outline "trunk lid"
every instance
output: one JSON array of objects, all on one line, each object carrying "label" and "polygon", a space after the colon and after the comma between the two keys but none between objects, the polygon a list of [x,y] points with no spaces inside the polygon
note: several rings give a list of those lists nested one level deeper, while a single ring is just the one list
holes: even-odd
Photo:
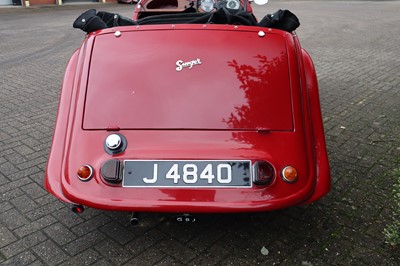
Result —
[{"label": "trunk lid", "polygon": [[133,129],[252,130],[258,129],[271,130],[293,130],[288,62],[285,39],[282,35],[273,33],[260,37],[257,31],[235,30],[232,25],[230,30],[206,29],[142,30],[122,31],[121,37],[117,37],[110,33],[96,36],[92,52],[87,88],[83,127],[87,130],[98,130],[110,128]]}]

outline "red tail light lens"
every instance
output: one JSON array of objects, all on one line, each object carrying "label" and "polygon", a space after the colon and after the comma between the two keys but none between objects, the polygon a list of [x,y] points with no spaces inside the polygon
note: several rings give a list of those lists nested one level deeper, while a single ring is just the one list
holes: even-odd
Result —
[{"label": "red tail light lens", "polygon": [[256,163],[254,167],[255,172],[254,177],[254,184],[259,185],[266,185],[272,182],[274,175],[274,169],[270,163],[264,161],[260,161]]}]

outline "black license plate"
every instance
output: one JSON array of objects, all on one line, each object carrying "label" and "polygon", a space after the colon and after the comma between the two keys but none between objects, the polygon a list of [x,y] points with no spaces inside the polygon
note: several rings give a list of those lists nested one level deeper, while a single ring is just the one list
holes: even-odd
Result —
[{"label": "black license plate", "polygon": [[174,161],[156,160],[152,161],[146,160],[124,160],[124,167],[123,186],[126,187],[251,187],[251,161],[234,161],[236,160],[224,161],[220,160],[216,161]]}]

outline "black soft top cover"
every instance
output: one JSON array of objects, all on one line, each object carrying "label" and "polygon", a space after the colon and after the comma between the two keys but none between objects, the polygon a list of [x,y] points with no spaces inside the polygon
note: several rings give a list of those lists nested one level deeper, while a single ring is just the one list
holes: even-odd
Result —
[{"label": "black soft top cover", "polygon": [[91,9],[83,13],[74,21],[73,26],[74,28],[78,28],[88,33],[98,30],[119,26],[142,25],[167,24],[229,24],[238,25],[257,26],[280,29],[290,32],[294,31],[300,24],[298,18],[288,10],[279,10],[275,13],[266,15],[259,23],[254,18],[252,14],[243,11],[241,12],[233,12],[226,8],[220,8],[214,12],[204,13],[184,12],[173,14],[168,14],[148,16],[140,19],[136,21],[117,14],[102,11],[96,12],[96,9]]}]

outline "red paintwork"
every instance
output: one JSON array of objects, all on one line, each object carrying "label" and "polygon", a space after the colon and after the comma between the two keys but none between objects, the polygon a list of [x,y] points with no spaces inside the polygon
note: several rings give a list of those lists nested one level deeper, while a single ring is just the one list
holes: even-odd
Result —
[{"label": "red paintwork", "polygon": [[[235,30],[233,25],[228,31],[205,29],[200,25],[187,29],[176,28],[172,31],[138,30],[127,31],[118,39],[112,34],[104,34],[96,37],[96,44],[93,49],[86,96],[86,104],[83,125],[83,129],[106,129],[115,125],[122,129],[184,129],[249,129],[264,128],[272,130],[293,130],[287,54],[284,36],[277,34],[269,34],[268,38],[260,38],[255,31]],[[190,61],[199,58],[203,64],[176,71],[176,60]],[[250,104],[253,112],[240,120],[234,108],[245,108]],[[251,83],[251,89],[243,90],[243,83],[247,73],[255,82]],[[247,40],[236,45],[225,45],[238,40]],[[258,69],[262,69],[266,72],[261,76]],[[137,69],[144,69],[148,71],[132,72]],[[163,73],[163,78],[158,77],[158,73]],[[154,52],[162,50],[168,51],[164,53]],[[265,58],[268,63],[260,63]],[[279,118],[274,114],[279,110]],[[108,108],[96,108],[104,105]],[[221,51],[216,47],[224,47]],[[108,51],[105,57],[103,51]],[[107,73],[106,80],[103,73]],[[252,69],[246,66],[256,67]],[[209,40],[204,44],[205,39]]]},{"label": "red paintwork", "polygon": [[[158,25],[137,27],[133,26],[108,29],[89,34],[80,49],[75,52],[68,65],[63,83],[53,141],[46,173],[45,188],[61,200],[101,209],[131,211],[190,212],[232,212],[272,210],[314,201],[327,193],[331,184],[319,101],[317,80],[311,59],[301,47],[295,35],[278,30],[245,26],[215,25]],[[125,159],[206,160],[265,160],[272,164],[277,174],[272,184],[265,187],[205,189],[143,188],[123,188],[119,185],[108,185],[102,179],[99,173],[101,164],[111,158]],[[105,152],[103,146],[105,138],[111,133],[107,128],[117,130],[127,138],[128,144],[126,151],[118,155],[110,155]],[[287,164],[298,168],[299,180],[292,184],[284,183],[279,173]],[[87,182],[82,182],[76,176],[77,169],[84,164],[91,164],[95,170],[94,178]],[[180,59],[190,60],[200,58],[203,64],[176,73],[175,62]],[[261,39],[257,34],[261,29],[268,34]],[[117,30],[122,32],[121,37],[115,38],[113,33]],[[270,130],[258,132],[256,128]]]}]

